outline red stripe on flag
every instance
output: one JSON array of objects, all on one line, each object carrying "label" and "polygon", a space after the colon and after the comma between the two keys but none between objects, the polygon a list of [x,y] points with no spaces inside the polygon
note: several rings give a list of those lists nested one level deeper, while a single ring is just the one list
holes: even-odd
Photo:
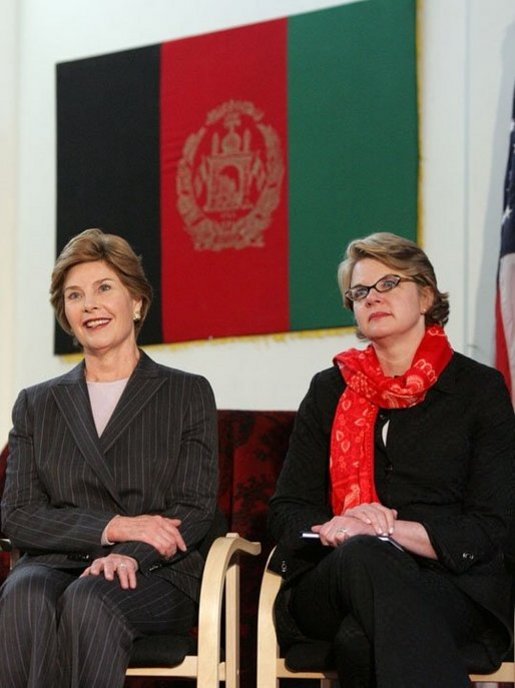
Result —
[{"label": "red stripe on flag", "polygon": [[279,20],[163,44],[161,55],[161,218],[163,333],[165,342],[283,331],[289,329],[287,177],[287,107],[286,20]]},{"label": "red stripe on flag", "polygon": [[509,361],[502,315],[500,303],[500,295],[498,290],[496,295],[495,314],[496,325],[495,328],[496,355],[495,366],[503,374],[507,386],[511,395],[511,378]]}]

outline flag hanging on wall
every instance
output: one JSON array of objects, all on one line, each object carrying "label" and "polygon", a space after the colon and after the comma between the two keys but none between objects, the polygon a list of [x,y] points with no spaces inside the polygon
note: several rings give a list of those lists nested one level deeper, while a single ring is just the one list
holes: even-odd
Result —
[{"label": "flag hanging on wall", "polygon": [[[368,0],[319,11],[117,53],[57,65],[57,252],[77,232],[93,225],[125,237],[140,255],[155,292],[155,300],[139,341],[148,344],[337,327],[352,324],[351,315],[343,312],[334,274],[349,239],[376,231],[391,231],[417,239],[418,146],[415,23],[415,0]],[[72,351],[67,336],[56,330],[56,354]]]},{"label": "flag hanging on wall", "polygon": [[514,211],[515,207],[515,92],[514,94],[509,146],[509,151],[504,190],[504,211],[502,220],[500,260],[498,270],[496,306],[496,367],[503,373],[515,406],[515,215]]}]

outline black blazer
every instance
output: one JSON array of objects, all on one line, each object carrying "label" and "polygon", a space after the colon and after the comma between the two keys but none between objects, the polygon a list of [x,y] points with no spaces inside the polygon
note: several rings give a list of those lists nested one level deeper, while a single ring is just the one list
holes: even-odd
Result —
[{"label": "black blazer", "polygon": [[[515,420],[508,392],[499,372],[456,353],[421,405],[390,412],[386,455],[375,465],[377,493],[382,503],[398,510],[400,519],[418,521],[424,524],[439,561],[419,560],[447,577],[498,620],[488,637],[482,638],[482,650],[488,654],[486,665],[495,665],[510,646],[513,618],[510,605],[511,577],[506,570],[504,556],[514,546],[508,539],[514,503]],[[326,552],[326,548],[309,545],[299,539],[299,532],[332,518],[329,500],[329,451],[331,428],[336,405],[344,389],[344,382],[339,371],[333,367],[316,375],[299,409],[288,452],[270,507],[270,526],[273,536],[279,543],[270,566],[291,583],[303,572],[315,565]]]},{"label": "black blazer", "polygon": [[[100,439],[95,429],[82,363],[67,374],[24,390],[19,395],[13,410],[13,428],[9,437],[9,454],[2,506],[2,530],[25,554],[18,565],[28,565],[32,560],[57,567],[78,567],[113,550],[136,558],[143,574],[151,573],[166,578],[194,599],[198,596],[203,560],[196,548],[212,524],[217,498],[218,475],[216,410],[211,388],[205,378],[158,365],[141,351],[141,357]],[[187,554],[179,552],[166,562],[153,547],[141,542],[119,543],[111,547],[101,547],[101,535],[107,523],[115,515],[159,514],[182,519],[181,532],[188,548]]]}]

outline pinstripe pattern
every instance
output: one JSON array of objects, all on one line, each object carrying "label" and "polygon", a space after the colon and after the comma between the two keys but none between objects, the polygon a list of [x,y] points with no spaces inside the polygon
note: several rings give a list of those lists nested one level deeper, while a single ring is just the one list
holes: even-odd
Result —
[{"label": "pinstripe pattern", "polygon": [[[195,547],[207,532],[212,521],[217,495],[217,418],[212,391],[204,378],[161,366],[142,353],[140,361],[129,381],[102,436],[98,439],[91,411],[82,363],[64,376],[21,391],[13,411],[13,427],[9,440],[10,452],[2,504],[2,529],[25,554],[16,568],[23,568],[38,563],[54,569],[75,569],[85,566],[76,555],[94,557],[113,551],[132,556],[138,560],[141,574],[163,582],[170,582],[190,598],[197,599],[203,562]],[[99,545],[104,527],[115,514],[133,516],[145,513],[158,513],[182,520],[181,532],[188,547],[188,554],[178,553],[170,561],[164,562],[154,548],[141,542],[119,543],[110,548]],[[105,642],[100,638],[97,653]],[[80,681],[62,685],[83,685]]]},{"label": "pinstripe pattern", "polygon": [[[26,569],[17,584],[18,594],[9,595],[13,580],[8,580],[4,587],[2,601],[2,619],[23,619],[25,623],[13,623],[9,629],[2,628],[0,635],[0,649],[1,653],[0,670],[1,685],[16,687],[27,686],[41,687],[46,684],[45,676],[57,676],[56,659],[56,639],[55,626],[49,628],[48,621],[54,613],[56,597],[69,581],[69,576],[56,570],[54,580],[33,575],[31,569]],[[26,601],[32,599],[30,613],[26,613]]]},{"label": "pinstripe pattern", "polygon": [[[4,586],[1,602],[1,617],[4,627],[0,636],[0,686],[12,688],[67,688],[71,687],[120,688],[124,685],[126,667],[134,638],[146,632],[184,634],[194,623],[196,607],[192,600],[160,577],[139,575],[137,590],[127,591],[101,577],[77,578],[79,571],[66,572],[40,564],[33,564],[17,567]],[[9,632],[2,632],[10,621]],[[60,623],[55,622],[57,608]]]}]

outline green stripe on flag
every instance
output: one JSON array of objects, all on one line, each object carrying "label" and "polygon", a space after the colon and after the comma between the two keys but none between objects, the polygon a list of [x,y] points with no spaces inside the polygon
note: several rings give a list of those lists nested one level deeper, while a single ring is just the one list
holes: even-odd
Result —
[{"label": "green stripe on flag", "polygon": [[292,17],[288,21],[289,197],[290,287],[290,324],[292,331],[352,324],[352,316],[343,310],[336,282],[336,270],[347,243],[353,238],[377,231],[392,231],[415,240],[417,234],[418,146],[415,31],[416,27],[416,0],[367,0],[336,8]]}]

